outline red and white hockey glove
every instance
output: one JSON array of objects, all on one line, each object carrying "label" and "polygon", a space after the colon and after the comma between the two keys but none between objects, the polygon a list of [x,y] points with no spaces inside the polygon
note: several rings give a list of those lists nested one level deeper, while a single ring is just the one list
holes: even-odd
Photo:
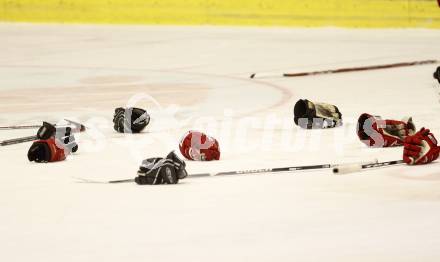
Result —
[{"label": "red and white hockey glove", "polygon": [[78,145],[75,140],[73,133],[72,128],[68,127],[56,127],[48,122],[44,122],[37,132],[37,137],[39,140],[33,142],[28,152],[28,157],[29,161],[42,162],[53,162],[65,160],[67,155],[78,150]]},{"label": "red and white hockey glove", "polygon": [[428,129],[423,128],[413,136],[409,136],[405,139],[404,144],[403,159],[407,164],[411,165],[415,165],[426,164],[436,160],[439,156],[440,149],[437,145],[437,141],[433,134]]},{"label": "red and white hockey glove", "polygon": [[183,137],[180,142],[179,147],[181,154],[186,158],[190,160],[207,161],[216,160],[220,160],[220,152],[219,145],[218,141],[214,138],[207,135],[201,132],[195,131],[188,131]]},{"label": "red and white hockey glove", "polygon": [[66,155],[68,150],[63,146],[58,146],[63,144],[60,141],[56,142],[56,139],[53,137],[46,140],[38,140],[33,143],[30,148],[28,152],[28,157],[29,161],[34,161],[39,163],[43,162],[52,162],[61,161],[66,159]]},{"label": "red and white hockey glove", "polygon": [[380,116],[373,116],[369,114],[365,113],[359,117],[358,121],[357,132],[358,136],[363,143],[370,147],[385,147],[402,146],[403,142],[406,137],[415,133],[415,127],[413,123],[411,118],[402,121],[396,120],[382,120]]}]

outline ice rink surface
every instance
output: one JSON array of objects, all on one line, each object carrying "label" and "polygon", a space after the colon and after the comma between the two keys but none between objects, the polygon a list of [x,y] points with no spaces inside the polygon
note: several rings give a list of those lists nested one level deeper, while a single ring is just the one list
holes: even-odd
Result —
[{"label": "ice rink surface", "polygon": [[[64,118],[76,119],[89,126],[89,131],[81,135],[78,153],[63,162],[44,164],[29,163],[26,156],[30,143],[0,148],[1,169],[0,198],[0,232],[1,256],[3,261],[309,261],[440,261],[440,161],[420,167],[398,166],[334,177],[329,170],[291,173],[199,178],[188,178],[173,186],[140,186],[130,183],[116,185],[79,183],[76,177],[98,180],[133,178],[142,159],[164,155],[178,147],[179,138],[190,128],[205,131],[219,139],[223,158],[213,163],[186,162],[189,173],[211,172],[313,164],[342,163],[375,159],[382,161],[401,159],[402,148],[368,149],[356,139],[355,124],[357,117],[364,112],[398,119],[412,115],[417,128],[427,127],[440,137],[439,84],[431,77],[437,65],[431,65],[384,70],[297,78],[264,77],[251,80],[248,76],[254,72],[271,73],[292,72],[440,58],[440,30],[375,30],[256,28],[51,25],[0,24],[0,125],[39,124],[43,120],[56,122]],[[342,112],[345,126],[336,129],[307,131],[294,126],[292,112],[294,104],[300,98],[336,104]],[[153,118],[146,132],[136,135],[122,135],[112,131],[113,108],[131,103],[146,108]],[[0,131],[0,140],[35,134],[36,130]]]}]

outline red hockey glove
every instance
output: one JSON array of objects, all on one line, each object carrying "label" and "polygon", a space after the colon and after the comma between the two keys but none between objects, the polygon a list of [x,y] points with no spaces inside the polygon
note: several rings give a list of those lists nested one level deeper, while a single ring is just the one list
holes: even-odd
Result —
[{"label": "red hockey glove", "polygon": [[44,140],[38,140],[33,143],[28,152],[28,157],[29,161],[42,162],[52,162],[61,161],[66,159],[66,154],[67,150],[62,146],[58,146],[63,144],[59,140],[58,145],[54,137]]},{"label": "red hockey glove", "polygon": [[429,163],[437,159],[439,156],[440,149],[437,145],[437,141],[434,136],[429,129],[423,128],[413,136],[409,136],[405,139],[404,144],[403,160],[410,165],[416,165]]},{"label": "red hockey glove", "polygon": [[219,144],[217,140],[203,133],[196,131],[188,131],[183,137],[180,142],[179,147],[181,154],[186,158],[190,160],[207,161],[215,160],[219,160],[220,154]]},{"label": "red hockey glove", "polygon": [[363,143],[370,147],[386,147],[399,146],[403,145],[403,141],[406,137],[415,133],[415,127],[410,117],[407,121],[389,120],[383,120],[378,116],[373,116],[369,114],[365,113],[360,116],[358,121],[357,132],[358,136]]}]

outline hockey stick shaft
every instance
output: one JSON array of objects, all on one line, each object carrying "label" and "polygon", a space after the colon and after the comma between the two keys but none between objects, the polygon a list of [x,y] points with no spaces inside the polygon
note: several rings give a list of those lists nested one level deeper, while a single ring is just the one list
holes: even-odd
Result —
[{"label": "hockey stick shaft", "polygon": [[37,139],[37,136],[26,136],[28,137],[14,138],[16,139],[5,140],[0,142],[0,146],[6,146],[16,144],[27,142],[33,141]]},{"label": "hockey stick shaft", "polygon": [[33,129],[41,127],[41,125],[25,125],[21,126],[0,126],[0,130],[4,130],[19,129]]},{"label": "hockey stick shaft", "polygon": [[260,169],[250,170],[235,171],[221,172],[213,174],[205,173],[191,175],[191,177],[217,176],[232,175],[254,174],[263,173],[270,173],[285,172],[300,171],[315,170],[332,168],[337,167],[341,165],[357,165],[374,164],[378,163],[378,159],[373,159],[375,160],[354,163],[344,164],[331,164],[311,165],[293,166],[289,167],[273,168]]},{"label": "hockey stick shaft", "polygon": [[344,165],[338,166],[333,168],[333,173],[336,174],[347,174],[357,172],[368,169],[385,167],[390,166],[402,164],[405,162],[402,160],[396,160],[394,161],[389,161],[376,163],[364,164],[359,165],[359,164]]},{"label": "hockey stick shaft", "polygon": [[392,68],[403,67],[413,66],[418,65],[422,65],[438,63],[438,61],[436,60],[425,60],[421,61],[408,62],[378,65],[368,66],[356,67],[342,68],[338,69],[318,71],[311,72],[293,73],[286,73],[282,75],[285,77],[291,77],[308,76],[324,74],[330,74],[350,72],[361,71],[376,70]]},{"label": "hockey stick shaft", "polygon": [[[378,65],[365,66],[355,67],[349,67],[345,68],[333,69],[317,71],[304,72],[292,73],[284,73],[280,76],[287,77],[297,77],[310,76],[330,74],[342,73],[362,71],[376,70],[393,68],[404,67],[415,66],[420,65],[435,64],[440,62],[437,60],[423,60],[419,61],[405,62],[388,64]],[[257,74],[252,74],[249,78],[253,78],[257,76]]]},{"label": "hockey stick shaft", "polygon": [[396,161],[391,161],[383,162],[372,164],[366,164],[362,165],[362,169],[376,168],[380,167],[384,167],[388,166],[395,165],[403,164],[405,162],[402,160],[394,160]]},{"label": "hockey stick shaft", "polygon": [[[0,126],[0,130],[4,130],[19,129],[32,129],[39,128],[42,126],[40,125],[14,125],[12,126]],[[86,127],[80,123],[67,119],[63,119],[70,124],[71,124],[78,128],[79,130],[84,131]]]},{"label": "hockey stick shaft", "polygon": [[[220,172],[213,175],[214,176],[237,175],[251,174],[266,173],[286,172],[293,171],[309,170],[330,168],[337,165],[325,164],[323,165],[318,165],[296,166],[291,167],[273,168],[262,169],[248,170],[236,171]],[[206,176],[206,174],[196,174],[196,176]]]}]

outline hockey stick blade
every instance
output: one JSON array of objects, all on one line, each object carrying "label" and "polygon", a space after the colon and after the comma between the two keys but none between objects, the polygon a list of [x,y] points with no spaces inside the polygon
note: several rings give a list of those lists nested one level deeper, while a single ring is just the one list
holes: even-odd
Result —
[{"label": "hockey stick blade", "polygon": [[125,183],[134,182],[134,179],[127,179],[117,180],[103,181],[88,179],[77,177],[72,177],[72,178],[76,179],[78,183],[86,183],[103,184],[108,184]]},{"label": "hockey stick blade", "polygon": [[83,124],[76,122],[72,120],[67,119],[63,119],[70,124],[74,125],[77,129],[80,129],[77,131],[82,132],[86,131],[86,126],[83,125]]}]

